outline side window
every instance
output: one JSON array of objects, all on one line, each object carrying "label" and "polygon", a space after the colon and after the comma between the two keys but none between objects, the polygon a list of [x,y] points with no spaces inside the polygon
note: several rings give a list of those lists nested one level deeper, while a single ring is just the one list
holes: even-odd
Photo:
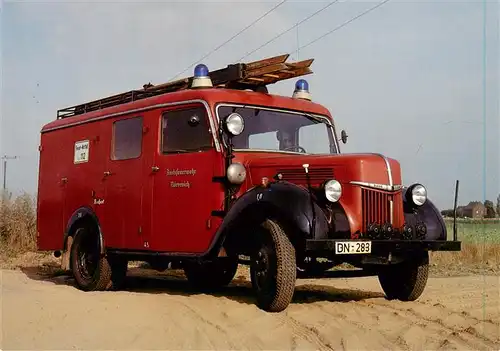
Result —
[{"label": "side window", "polygon": [[212,147],[212,140],[208,121],[208,117],[205,108],[201,107],[193,107],[165,112],[162,117],[162,153],[170,153],[191,151],[192,152],[209,149]]},{"label": "side window", "polygon": [[142,130],[143,122],[142,117],[136,117],[132,118],[127,118],[113,122],[113,129],[112,152],[112,160],[122,160],[136,158],[141,155],[142,143]]}]

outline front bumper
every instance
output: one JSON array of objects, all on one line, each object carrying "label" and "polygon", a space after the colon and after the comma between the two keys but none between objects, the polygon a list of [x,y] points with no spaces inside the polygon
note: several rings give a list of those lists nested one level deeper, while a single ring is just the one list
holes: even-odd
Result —
[{"label": "front bumper", "polygon": [[315,240],[306,240],[306,251],[318,254],[323,253],[329,255],[333,254],[337,256],[344,255],[386,255],[390,253],[402,253],[410,251],[426,250],[431,251],[461,251],[461,241],[435,240],[377,240],[341,239],[335,239]]}]

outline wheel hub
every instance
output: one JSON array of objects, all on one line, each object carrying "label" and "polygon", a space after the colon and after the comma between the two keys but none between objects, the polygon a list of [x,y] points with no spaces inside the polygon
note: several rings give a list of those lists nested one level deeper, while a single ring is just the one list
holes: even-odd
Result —
[{"label": "wheel hub", "polygon": [[90,236],[86,238],[86,242],[82,246],[78,253],[78,268],[82,276],[88,278],[92,277],[97,269],[98,261],[98,251],[96,246],[91,239]]}]

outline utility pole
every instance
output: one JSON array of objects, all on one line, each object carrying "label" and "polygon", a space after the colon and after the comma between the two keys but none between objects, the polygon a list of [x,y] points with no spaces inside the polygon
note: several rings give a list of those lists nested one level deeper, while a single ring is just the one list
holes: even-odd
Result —
[{"label": "utility pole", "polygon": [[17,156],[9,156],[5,155],[2,157],[3,163],[3,187],[4,193],[6,190],[6,180],[7,172],[6,174],[7,166],[7,160],[16,159],[19,157]]}]

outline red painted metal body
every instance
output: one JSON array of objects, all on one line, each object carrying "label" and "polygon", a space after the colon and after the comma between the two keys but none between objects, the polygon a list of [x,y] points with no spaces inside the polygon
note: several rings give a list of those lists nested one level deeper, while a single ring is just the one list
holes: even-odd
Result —
[{"label": "red painted metal body", "polygon": [[[224,186],[211,180],[225,175],[225,150],[218,135],[217,103],[244,104],[304,112],[324,116],[332,121],[332,117],[326,108],[314,102],[254,92],[215,88],[174,92],[99,110],[69,118],[55,120],[43,127],[41,135],[40,168],[38,194],[38,249],[43,250],[63,250],[63,237],[71,217],[76,210],[84,206],[91,208],[97,215],[106,247],[184,253],[201,253],[207,250],[222,219],[213,215],[213,211],[222,209],[224,201]],[[278,172],[295,183],[305,185],[305,177],[302,164],[307,162],[311,168],[311,182],[316,185],[333,176],[343,184],[343,194],[340,202],[348,217],[352,235],[365,229],[367,223],[374,220],[386,221],[391,215],[395,228],[404,224],[401,193],[386,194],[382,191],[370,190],[349,183],[353,181],[386,184],[401,184],[401,173],[398,161],[371,154],[306,155],[243,151],[236,150],[234,161],[243,163],[249,172],[238,195],[261,182],[262,177],[271,177]],[[161,149],[163,114],[189,107],[207,108],[206,118],[213,136],[211,148],[197,152],[164,154]],[[137,157],[121,160],[112,159],[113,122],[138,117],[142,123],[141,151]],[[74,163],[74,142],[88,140],[89,149],[88,162]],[[389,200],[393,201],[392,216],[388,207]]]}]

